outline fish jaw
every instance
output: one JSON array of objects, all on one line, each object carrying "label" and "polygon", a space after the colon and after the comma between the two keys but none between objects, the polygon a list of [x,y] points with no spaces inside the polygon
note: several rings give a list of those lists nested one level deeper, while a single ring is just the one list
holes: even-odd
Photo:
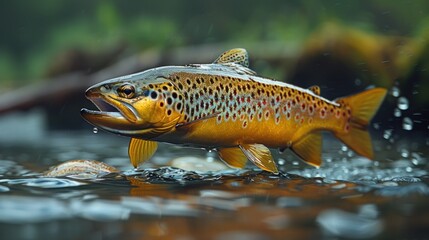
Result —
[{"label": "fish jaw", "polygon": [[81,109],[81,116],[87,121],[94,126],[99,127],[108,131],[116,133],[121,133],[133,131],[138,130],[139,124],[136,124],[141,120],[138,115],[136,109],[130,104],[119,100],[109,95],[101,93],[98,89],[91,88],[86,91],[85,95],[99,110],[90,110],[85,108]]}]

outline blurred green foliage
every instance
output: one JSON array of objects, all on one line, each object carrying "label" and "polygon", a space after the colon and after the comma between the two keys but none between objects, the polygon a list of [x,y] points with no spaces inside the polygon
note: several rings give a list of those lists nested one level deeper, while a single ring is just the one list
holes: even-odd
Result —
[{"label": "blurred green foliage", "polygon": [[125,42],[131,51],[137,52],[150,48],[166,49],[186,45],[222,42],[248,43],[263,41],[278,41],[290,44],[299,44],[316,28],[326,21],[333,20],[369,31],[384,34],[407,36],[413,36],[422,31],[422,26],[428,26],[429,6],[426,0],[400,1],[381,0],[367,1],[340,1],[336,0],[320,1],[313,0],[305,1],[284,1],[280,0],[264,1],[251,0],[247,1],[234,1],[222,0],[214,1],[180,0],[166,1],[120,1],[98,0],[88,1],[84,0],[64,1],[51,0],[37,1],[15,0],[17,1],[3,1],[0,11],[0,28],[2,32],[0,40],[0,85],[21,85],[41,78],[54,57],[67,49],[76,48],[91,52],[103,51],[119,42]]}]

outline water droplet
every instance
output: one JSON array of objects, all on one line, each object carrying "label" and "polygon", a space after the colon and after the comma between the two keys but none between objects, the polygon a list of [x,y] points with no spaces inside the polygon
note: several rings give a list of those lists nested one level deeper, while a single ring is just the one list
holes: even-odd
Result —
[{"label": "water droplet", "polygon": [[96,127],[93,128],[93,133],[96,134],[98,133],[98,128]]},{"label": "water droplet", "polygon": [[418,165],[426,163],[425,162],[425,160],[421,157],[419,153],[413,152],[411,154],[412,160],[411,160],[414,165]]},{"label": "water droplet", "polygon": [[403,120],[403,124],[402,126],[404,130],[408,130],[409,131],[413,129],[413,124],[412,120],[408,117],[404,117]]},{"label": "water droplet", "polygon": [[297,166],[299,165],[299,161],[294,161],[293,160],[292,165]]},{"label": "water droplet", "polygon": [[399,97],[398,100],[398,101],[397,105],[400,110],[407,110],[409,106],[409,103],[407,98],[403,97]]},{"label": "water droplet", "polygon": [[387,141],[388,138],[389,140],[392,135],[393,129],[388,129],[384,131],[383,136]]},{"label": "water droplet", "polygon": [[285,160],[280,158],[278,161],[278,165],[282,165],[280,166],[285,165],[286,160],[285,162]]},{"label": "water droplet", "polygon": [[413,171],[412,167],[406,167],[406,172],[412,172]]},{"label": "water droplet", "polygon": [[361,79],[357,78],[355,80],[355,84],[356,86],[360,86],[362,83]]},{"label": "water droplet", "polygon": [[343,145],[341,148],[342,151],[345,152],[348,150],[347,146]]},{"label": "water droplet", "polygon": [[408,158],[409,154],[409,151],[406,149],[401,149],[401,156],[405,158]]},{"label": "water droplet", "polygon": [[398,87],[394,86],[391,88],[391,92],[392,96],[397,97],[399,97],[400,93],[400,89]]},{"label": "water droplet", "polygon": [[394,116],[397,117],[401,117],[402,114],[400,109],[396,108],[394,110]]}]

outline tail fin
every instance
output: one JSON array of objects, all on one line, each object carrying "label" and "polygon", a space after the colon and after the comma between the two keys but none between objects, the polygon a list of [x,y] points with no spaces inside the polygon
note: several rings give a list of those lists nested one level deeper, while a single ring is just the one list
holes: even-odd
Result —
[{"label": "tail fin", "polygon": [[360,155],[373,160],[373,153],[371,139],[367,127],[373,116],[374,116],[382,102],[386,94],[387,90],[382,88],[374,88],[355,95],[350,96],[339,99],[338,102],[348,105],[351,109],[351,118],[349,131],[347,133],[343,132],[337,132],[333,134],[350,148]]}]

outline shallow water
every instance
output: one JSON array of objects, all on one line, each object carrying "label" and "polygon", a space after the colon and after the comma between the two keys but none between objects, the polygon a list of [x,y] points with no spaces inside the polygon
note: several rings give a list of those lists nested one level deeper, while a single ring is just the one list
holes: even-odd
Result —
[{"label": "shallow water", "polygon": [[[323,155],[324,165],[318,169],[306,165],[286,151],[283,155],[275,153],[282,174],[276,175],[261,171],[250,165],[244,170],[229,169],[206,172],[200,170],[218,163],[212,152],[207,156],[204,151],[161,144],[153,159],[137,170],[133,170],[127,159],[127,139],[102,133],[93,134],[89,131],[84,133],[65,132],[47,135],[41,140],[16,143],[2,143],[0,149],[0,225],[1,239],[228,239],[327,239],[338,238],[365,239],[369,238],[386,239],[420,239],[429,238],[429,206],[429,182],[427,160],[428,153],[427,140],[424,136],[392,141],[382,138],[383,133],[377,132],[380,138],[374,141],[377,159],[372,161],[359,157],[331,137],[325,138]],[[90,159],[99,160],[119,169],[119,173],[48,178],[40,174],[50,167],[72,159]],[[173,163],[174,167],[180,162],[194,163],[195,157],[201,158],[201,163],[192,172],[169,166],[179,157],[183,157]]]}]

